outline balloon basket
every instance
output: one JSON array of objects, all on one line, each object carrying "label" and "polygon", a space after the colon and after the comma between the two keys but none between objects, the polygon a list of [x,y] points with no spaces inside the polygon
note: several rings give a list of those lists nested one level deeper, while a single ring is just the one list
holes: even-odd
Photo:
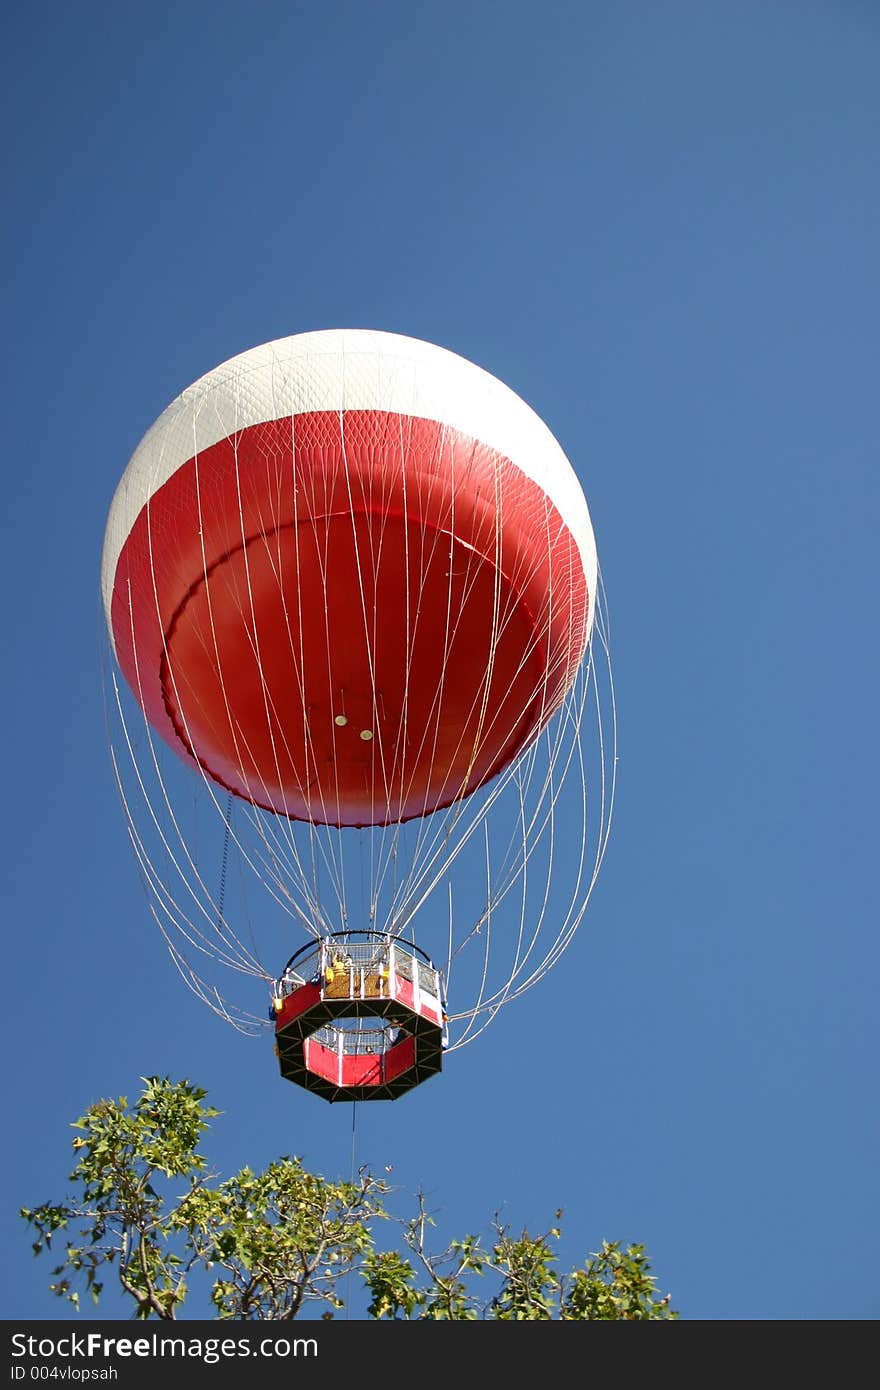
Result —
[{"label": "balloon basket", "polygon": [[282,1077],[330,1101],[395,1099],[441,1070],[446,1034],[441,976],[428,957],[415,945],[384,934],[354,931],[334,934],[310,944],[292,956],[275,986],[271,1012],[275,1023],[275,1048]]}]

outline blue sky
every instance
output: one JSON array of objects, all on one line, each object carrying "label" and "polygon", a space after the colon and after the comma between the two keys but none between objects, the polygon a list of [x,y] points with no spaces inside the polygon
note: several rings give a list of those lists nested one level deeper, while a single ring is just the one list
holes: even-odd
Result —
[{"label": "blue sky", "polygon": [[[429,1194],[442,1236],[487,1230],[495,1210],[516,1229],[544,1230],[563,1207],[562,1266],[578,1264],[605,1239],[645,1243],[660,1287],[688,1320],[875,1319],[878,1224],[876,783],[878,476],[880,14],[872,3],[477,3],[101,5],[8,5],[3,49],[5,374],[6,902],[4,1317],[39,1320],[63,1315],[16,1210],[65,1193],[72,1120],[100,1095],[136,1095],[143,1074],[191,1078],[221,1110],[206,1149],[223,1175],[291,1152],[328,1177],[392,1164],[402,1210],[419,1187]],[[320,327],[380,328],[441,343],[501,377],[542,415],[571,459],[589,500],[610,607],[620,760],[612,839],[589,911],[562,964],[432,1080],[395,1104],[356,1107],[327,1104],[279,1080],[269,1043],[243,1040],[185,993],[152,924],[128,846],[110,770],[101,699],[99,569],[105,519],[117,481],[146,427],[180,390],[226,357],[273,338]]]}]

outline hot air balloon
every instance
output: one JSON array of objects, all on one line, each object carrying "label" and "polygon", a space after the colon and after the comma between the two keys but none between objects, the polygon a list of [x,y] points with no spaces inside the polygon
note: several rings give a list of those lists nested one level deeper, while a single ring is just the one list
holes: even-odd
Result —
[{"label": "hot air balloon", "polygon": [[111,501],[102,558],[111,757],[129,833],[154,917],[185,981],[206,1004],[245,1033],[273,1030],[281,1074],[328,1100],[394,1098],[442,1068],[443,1057],[474,1038],[502,1006],[535,984],[558,959],[583,917],[610,831],[616,761],[610,656],[593,527],[580,480],[550,430],[526,402],[486,370],[442,347],[388,332],[348,329],[301,333],[250,349],[208,372],[169,404],[137,445]]}]

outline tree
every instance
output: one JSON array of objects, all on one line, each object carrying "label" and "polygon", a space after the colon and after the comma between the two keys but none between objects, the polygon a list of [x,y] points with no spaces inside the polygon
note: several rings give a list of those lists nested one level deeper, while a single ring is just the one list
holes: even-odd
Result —
[{"label": "tree", "polygon": [[[184,1081],[150,1077],[132,1108],[124,1097],[96,1102],[74,1124],[76,1198],[20,1210],[35,1234],[33,1250],[39,1256],[64,1238],[64,1259],[52,1271],[51,1291],[78,1307],[81,1289],[98,1305],[108,1270],[113,1270],[138,1319],[176,1319],[194,1283],[205,1279],[217,1319],[290,1320],[321,1304],[326,1319],[345,1307],[343,1291],[353,1273],[362,1281],[369,1298],[369,1319],[446,1320],[676,1319],[669,1295],[658,1299],[644,1246],[605,1242],[582,1267],[560,1276],[553,1248],[561,1233],[557,1224],[540,1236],[514,1235],[495,1218],[490,1246],[471,1234],[433,1255],[427,1245],[432,1220],[419,1193],[415,1215],[404,1221],[387,1211],[388,1183],[361,1168],[356,1182],[332,1182],[306,1171],[298,1157],[280,1158],[259,1175],[246,1168],[224,1182],[209,1173],[199,1145],[217,1110],[205,1104],[207,1092]],[[372,1227],[382,1221],[396,1222],[402,1234],[397,1248],[377,1250]],[[486,1296],[484,1276],[492,1276],[495,1292]]]}]

